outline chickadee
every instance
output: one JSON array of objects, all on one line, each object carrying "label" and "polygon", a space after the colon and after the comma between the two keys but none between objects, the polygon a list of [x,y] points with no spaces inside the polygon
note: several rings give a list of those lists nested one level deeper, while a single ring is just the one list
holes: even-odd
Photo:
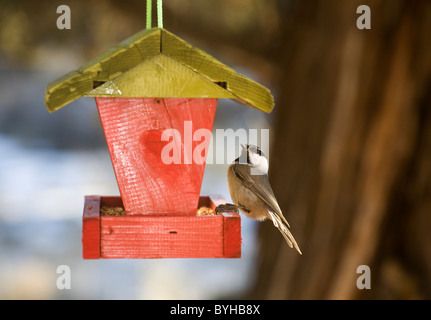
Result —
[{"label": "chickadee", "polygon": [[251,145],[242,145],[243,149],[240,156],[228,167],[228,183],[230,194],[235,206],[241,210],[247,217],[262,221],[268,218],[281,233],[291,248],[294,247],[301,255],[302,253],[292,234],[288,228],[290,226],[281,211],[269,182],[268,177],[268,169],[269,165],[267,159],[259,147]]}]

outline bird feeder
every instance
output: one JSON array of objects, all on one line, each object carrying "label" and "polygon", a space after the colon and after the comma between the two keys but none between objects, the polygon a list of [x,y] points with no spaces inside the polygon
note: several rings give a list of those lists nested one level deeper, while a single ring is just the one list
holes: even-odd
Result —
[{"label": "bird feeder", "polygon": [[[95,97],[121,197],[85,196],[82,241],[84,259],[121,258],[239,258],[241,254],[241,233],[240,216],[234,212],[211,215],[197,215],[198,207],[205,206],[213,209],[219,204],[227,202],[219,197],[199,196],[210,139],[194,139],[198,130],[205,129],[211,132],[218,98],[235,99],[241,103],[265,112],[270,112],[274,106],[273,98],[268,89],[238,73],[204,52],[194,47],[163,28],[151,28],[137,33],[73,71],[48,84],[45,96],[46,107],[53,112],[80,97]],[[100,209],[105,206],[124,208],[125,215],[115,216],[103,216]],[[167,143],[171,144],[170,156],[174,153],[181,156],[180,161],[167,164],[162,155]],[[204,161],[194,161],[191,150],[195,151],[198,146]],[[163,133],[176,131],[173,139],[167,140]]]}]

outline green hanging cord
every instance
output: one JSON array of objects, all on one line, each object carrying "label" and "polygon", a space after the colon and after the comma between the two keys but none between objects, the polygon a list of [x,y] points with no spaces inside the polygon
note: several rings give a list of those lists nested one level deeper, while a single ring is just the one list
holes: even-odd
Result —
[{"label": "green hanging cord", "polygon": [[163,28],[163,15],[162,4],[162,0],[157,0],[157,12],[158,24],[158,28]]},{"label": "green hanging cord", "polygon": [[147,29],[151,29],[152,27],[152,0],[147,0],[146,11],[146,27]]}]

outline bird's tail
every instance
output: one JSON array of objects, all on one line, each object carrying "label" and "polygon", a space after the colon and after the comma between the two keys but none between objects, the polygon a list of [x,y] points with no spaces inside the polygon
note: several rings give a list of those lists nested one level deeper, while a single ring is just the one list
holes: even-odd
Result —
[{"label": "bird's tail", "polygon": [[290,247],[292,248],[294,247],[302,256],[302,253],[297,243],[292,234],[288,228],[283,222],[278,215],[273,212],[269,210],[268,212],[272,221],[274,225],[281,233]]}]

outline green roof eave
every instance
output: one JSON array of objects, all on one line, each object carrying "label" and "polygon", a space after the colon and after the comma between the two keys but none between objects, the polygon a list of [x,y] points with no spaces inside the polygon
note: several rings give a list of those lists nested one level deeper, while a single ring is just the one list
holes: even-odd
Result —
[{"label": "green roof eave", "polygon": [[194,98],[198,97],[227,98],[235,99],[241,103],[265,112],[270,112],[274,106],[274,100],[269,90],[256,82],[236,72],[201,50],[196,48],[164,29],[154,28],[139,32],[99,55],[86,63],[78,69],[70,72],[48,84],[45,94],[45,104],[50,112],[55,111],[82,96],[141,97],[175,97]]}]

